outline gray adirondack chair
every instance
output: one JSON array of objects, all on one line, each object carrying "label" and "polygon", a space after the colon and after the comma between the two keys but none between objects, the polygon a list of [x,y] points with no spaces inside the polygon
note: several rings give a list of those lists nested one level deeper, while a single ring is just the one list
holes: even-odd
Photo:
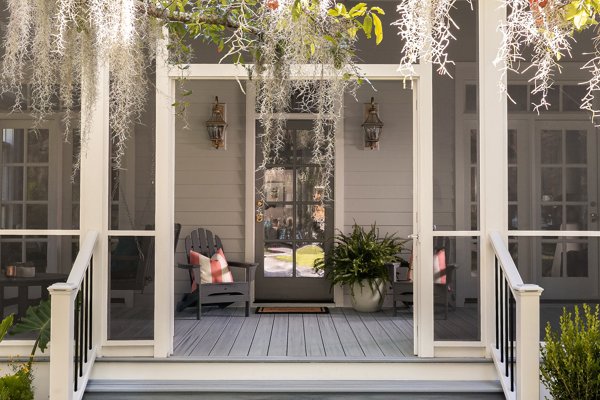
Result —
[{"label": "gray adirondack chair", "polygon": [[225,307],[236,302],[245,302],[245,315],[249,317],[250,301],[250,290],[254,277],[257,263],[246,263],[227,260],[228,266],[245,270],[245,280],[228,283],[199,283],[200,278],[199,265],[190,264],[189,255],[191,249],[206,256],[211,257],[217,252],[219,248],[224,249],[220,237],[214,234],[209,230],[199,228],[192,231],[190,235],[185,238],[185,248],[188,264],[178,264],[179,268],[188,270],[191,284],[195,278],[198,282],[197,289],[190,293],[186,294],[178,304],[176,309],[179,311],[191,306],[198,306],[197,319],[201,319],[202,307],[203,304],[217,304],[221,307]]}]

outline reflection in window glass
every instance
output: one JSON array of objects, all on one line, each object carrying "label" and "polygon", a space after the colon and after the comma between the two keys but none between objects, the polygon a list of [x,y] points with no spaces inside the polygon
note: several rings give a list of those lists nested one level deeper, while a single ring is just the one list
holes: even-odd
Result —
[{"label": "reflection in window glass", "polygon": [[280,243],[265,243],[264,250],[264,276],[269,277],[292,277],[294,268],[294,253],[292,244],[288,242],[284,242]]},{"label": "reflection in window glass", "polygon": [[458,238],[440,237],[434,237],[434,263],[433,267],[434,281],[434,340],[441,341],[475,341],[480,339],[479,248],[479,239],[475,237],[462,237]]},{"label": "reflection in window glass", "polygon": [[123,237],[109,237],[110,246],[109,251],[110,268],[109,275],[109,319],[108,340],[152,340],[154,336],[154,237],[121,236]]}]

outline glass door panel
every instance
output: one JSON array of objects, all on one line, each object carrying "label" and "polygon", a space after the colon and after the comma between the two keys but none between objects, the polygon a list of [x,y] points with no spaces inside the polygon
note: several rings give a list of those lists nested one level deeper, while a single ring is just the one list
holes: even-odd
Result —
[{"label": "glass door panel", "polygon": [[[312,120],[288,120],[286,124],[286,131],[283,155],[277,159],[274,164],[268,165],[264,173],[257,173],[256,180],[257,187],[264,182],[265,188],[262,218],[257,218],[256,229],[256,260],[260,264],[256,279],[256,300],[269,302],[312,301],[331,301],[330,283],[313,269],[315,260],[323,257],[326,248],[325,239],[333,235],[333,201],[322,202],[323,188],[319,184],[321,170],[319,166],[311,163],[312,153]],[[257,166],[261,163],[261,152],[257,150]],[[262,128],[257,123],[257,132]],[[260,149],[259,141],[256,149]]]},{"label": "glass door panel", "polygon": [[[596,214],[598,167],[597,140],[594,128],[587,122],[541,122],[537,124],[536,146],[538,150],[536,173],[539,177],[536,194],[534,198],[534,228],[538,230],[567,231],[575,231],[598,230]],[[534,255],[541,258],[533,262],[537,267],[536,280],[544,289],[544,299],[582,299],[598,297],[598,249],[595,241],[584,237],[556,236],[558,237],[542,237],[537,240],[537,250]]]}]

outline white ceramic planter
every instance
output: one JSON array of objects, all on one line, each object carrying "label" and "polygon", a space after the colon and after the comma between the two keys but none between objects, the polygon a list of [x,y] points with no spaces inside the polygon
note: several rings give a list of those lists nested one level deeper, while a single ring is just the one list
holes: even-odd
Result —
[{"label": "white ceramic planter", "polygon": [[386,290],[386,286],[384,280],[378,280],[373,286],[373,291],[367,280],[362,282],[362,286],[358,283],[353,284],[352,289],[353,293],[351,297],[353,307],[356,311],[363,312],[374,312],[380,310],[383,304]]}]

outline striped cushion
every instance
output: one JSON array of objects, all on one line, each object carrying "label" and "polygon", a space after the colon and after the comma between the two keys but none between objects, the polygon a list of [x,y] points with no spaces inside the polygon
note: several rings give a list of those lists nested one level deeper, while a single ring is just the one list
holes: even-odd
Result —
[{"label": "striped cushion", "polygon": [[[233,278],[222,249],[218,249],[218,251],[210,258],[192,250],[190,250],[190,263],[196,265],[200,265],[200,279],[201,283],[229,283],[233,282]],[[196,283],[195,280],[192,284],[192,290],[196,289],[195,288]]]}]

